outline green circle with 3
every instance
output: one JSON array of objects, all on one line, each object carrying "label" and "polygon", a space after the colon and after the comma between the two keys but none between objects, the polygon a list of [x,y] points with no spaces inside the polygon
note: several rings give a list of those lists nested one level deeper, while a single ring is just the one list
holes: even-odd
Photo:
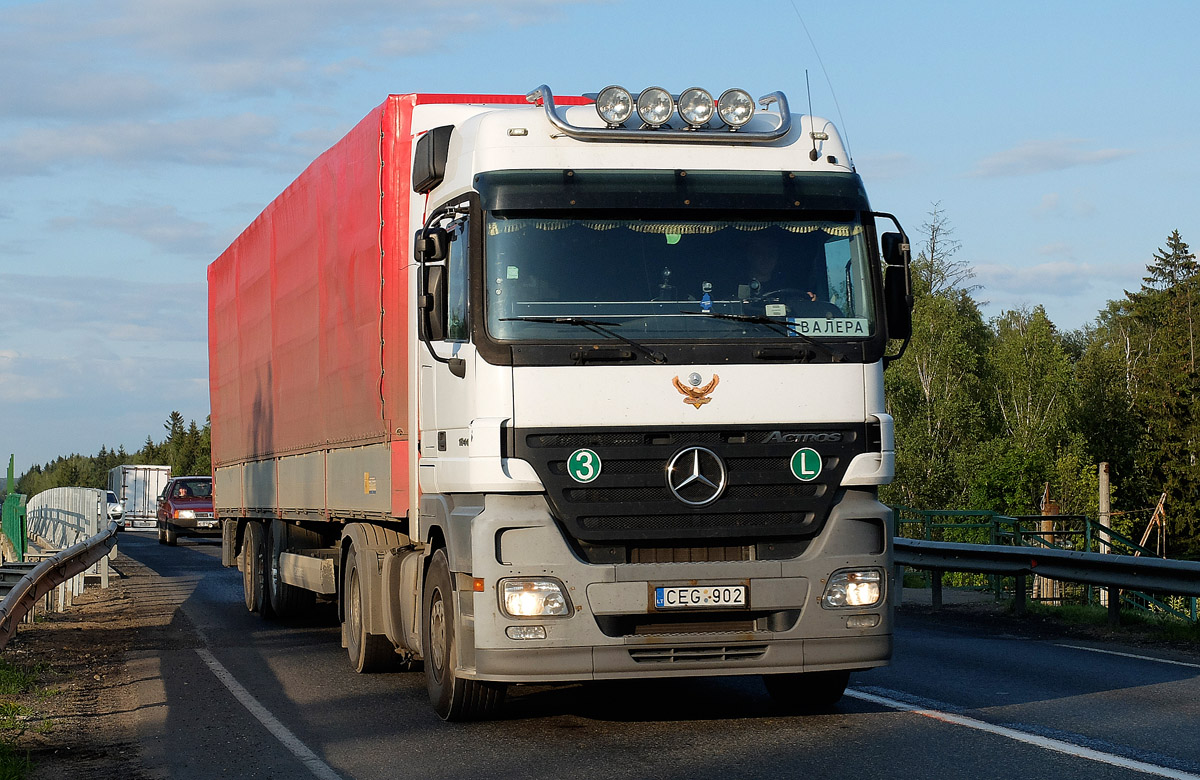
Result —
[{"label": "green circle with 3", "polygon": [[601,474],[601,461],[599,457],[594,451],[585,448],[576,450],[567,460],[567,471],[576,482],[585,483],[593,481]]}]

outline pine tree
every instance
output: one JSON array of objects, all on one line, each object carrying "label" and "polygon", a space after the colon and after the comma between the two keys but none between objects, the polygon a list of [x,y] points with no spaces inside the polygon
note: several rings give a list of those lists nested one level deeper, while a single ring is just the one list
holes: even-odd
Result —
[{"label": "pine tree", "polygon": [[[1146,447],[1142,448],[1139,466],[1146,473],[1149,482],[1167,495],[1168,538],[1172,553],[1200,554],[1200,477],[1197,473],[1196,449],[1200,442],[1200,417],[1194,409],[1200,394],[1200,377],[1196,369],[1196,309],[1200,271],[1196,258],[1177,231],[1170,233],[1166,247],[1154,252],[1140,291],[1126,294],[1133,331],[1132,339],[1138,359],[1132,372],[1134,406],[1146,422]],[[1153,487],[1146,500],[1157,499]]]}]

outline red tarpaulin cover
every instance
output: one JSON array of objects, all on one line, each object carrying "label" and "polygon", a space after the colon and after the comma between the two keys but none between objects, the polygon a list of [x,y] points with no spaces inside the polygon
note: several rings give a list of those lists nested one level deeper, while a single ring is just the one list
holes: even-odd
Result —
[{"label": "red tarpaulin cover", "polygon": [[[418,104],[525,104],[520,95],[408,95],[391,95],[333,147],[316,159],[209,267],[209,333],[213,467],[267,457],[407,439],[408,369],[407,317],[410,298],[405,270],[412,249],[410,224],[412,111]],[[577,98],[563,98],[563,104],[584,102]]]}]

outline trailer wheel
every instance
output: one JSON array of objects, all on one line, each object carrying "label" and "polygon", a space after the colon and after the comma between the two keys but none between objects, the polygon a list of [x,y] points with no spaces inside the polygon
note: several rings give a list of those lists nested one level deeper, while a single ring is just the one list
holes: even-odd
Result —
[{"label": "trailer wheel", "polygon": [[820,712],[829,710],[841,699],[849,680],[850,671],[846,670],[833,671],[764,675],[763,680],[766,688],[776,706],[787,711],[802,712]]},{"label": "trailer wheel", "polygon": [[445,551],[440,549],[434,553],[425,581],[423,601],[422,642],[427,689],[435,711],[445,721],[460,721],[484,719],[494,716],[502,705],[506,690],[506,684],[458,678],[455,673],[456,641],[455,627],[456,621],[451,575]]},{"label": "trailer wheel", "polygon": [[262,524],[256,521],[246,522],[241,550],[241,559],[245,604],[248,610],[253,613],[259,613],[266,617],[269,608],[265,598],[265,555],[264,530]]},{"label": "trailer wheel", "polygon": [[347,553],[344,592],[344,619],[342,630],[352,667],[359,673],[385,671],[399,666],[400,657],[387,636],[367,634],[365,616],[369,606],[367,602],[367,591],[363,584],[355,549],[352,545]]},{"label": "trailer wheel", "polygon": [[[283,582],[280,575],[280,555],[292,547],[314,547],[320,544],[318,535],[301,528],[291,526],[280,520],[272,520],[268,534],[267,585],[267,595],[273,613],[280,618],[287,618],[296,616],[312,609],[315,603],[315,593]],[[316,539],[314,543],[310,536]]]}]

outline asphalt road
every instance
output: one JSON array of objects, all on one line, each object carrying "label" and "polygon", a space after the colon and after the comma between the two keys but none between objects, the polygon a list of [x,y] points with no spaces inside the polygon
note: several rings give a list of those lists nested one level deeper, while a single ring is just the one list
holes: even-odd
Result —
[{"label": "asphalt road", "polygon": [[1200,779],[1200,663],[1160,652],[1068,640],[1038,640],[965,629],[902,615],[898,624],[895,659],[890,667],[856,675],[835,713],[805,716],[780,715],[773,707],[758,677],[512,688],[503,720],[474,724],[443,724],[428,706],[421,673],[358,675],[351,672],[332,612],[301,622],[264,622],[244,610],[239,572],[219,567],[219,543],[184,540],[175,548],[159,546],[151,534],[125,533],[120,550],[163,576],[162,607],[175,610],[171,644],[132,657],[144,754],[148,767],[174,778],[248,777],[309,778],[715,778],[1012,778],[1021,776],[1101,779],[1158,776]]}]

